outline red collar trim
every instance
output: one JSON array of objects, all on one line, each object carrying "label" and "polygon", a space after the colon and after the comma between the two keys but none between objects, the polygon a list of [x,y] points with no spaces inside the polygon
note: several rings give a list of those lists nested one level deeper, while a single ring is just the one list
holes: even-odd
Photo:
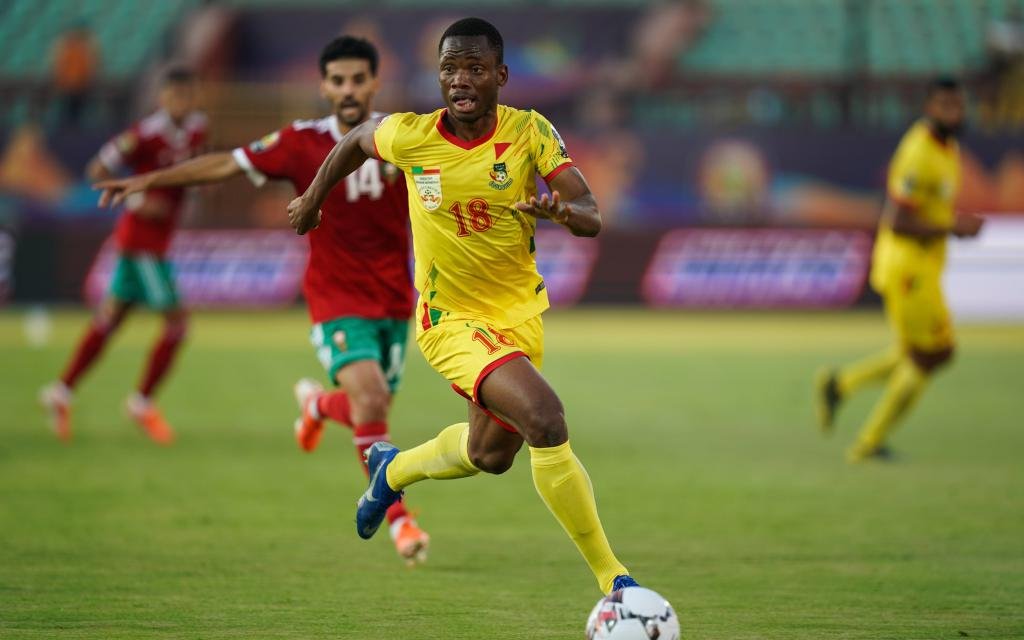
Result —
[{"label": "red collar trim", "polygon": [[487,142],[493,137],[496,132],[498,124],[497,116],[493,128],[489,131],[480,137],[471,141],[466,141],[459,138],[447,130],[442,122],[447,113],[447,109],[443,109],[436,124],[437,131],[449,142],[465,150],[471,150]]}]

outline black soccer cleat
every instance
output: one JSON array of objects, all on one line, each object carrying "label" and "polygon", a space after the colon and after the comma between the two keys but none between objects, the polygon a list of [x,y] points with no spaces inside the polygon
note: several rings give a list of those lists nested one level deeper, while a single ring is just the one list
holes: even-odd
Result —
[{"label": "black soccer cleat", "polygon": [[833,432],[835,415],[842,400],[835,371],[830,369],[822,369],[817,374],[815,380],[815,405],[819,429],[825,435],[829,435]]}]

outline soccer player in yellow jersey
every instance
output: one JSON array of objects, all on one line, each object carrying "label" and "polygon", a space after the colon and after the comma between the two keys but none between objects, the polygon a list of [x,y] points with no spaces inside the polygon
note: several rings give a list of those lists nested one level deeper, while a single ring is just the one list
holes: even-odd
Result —
[{"label": "soccer player in yellow jersey", "polygon": [[[371,481],[356,510],[357,533],[369,539],[381,523],[386,509],[409,485],[427,479],[453,479],[508,470],[525,440],[529,448],[534,484],[541,497],[583,555],[604,593],[636,584],[612,552],[600,522],[589,477],[571,450],[562,402],[539,372],[543,361],[542,313],[548,306],[545,285],[535,266],[534,239],[537,218],[551,219],[578,236],[596,236],[602,224],[597,204],[582,174],[575,168],[558,133],[542,115],[497,104],[499,90],[508,80],[501,35],[489,22],[469,17],[450,25],[439,42],[439,80],[446,108],[427,114],[399,113],[355,128],[336,145],[307,191],[289,205],[289,220],[301,235],[320,223],[320,207],[333,186],[370,157],[389,162],[404,172],[407,181],[416,266],[415,283],[420,295],[416,309],[417,341],[428,362],[468,399],[469,420],[448,426],[430,441],[404,452],[380,442],[367,451]],[[553,193],[536,198],[535,175],[545,178]]]},{"label": "soccer player in yellow jersey", "polygon": [[954,349],[953,330],[941,287],[947,236],[974,237],[980,230],[983,219],[974,215],[957,215],[954,206],[960,180],[960,163],[957,137],[965,118],[965,96],[955,80],[941,78],[928,87],[924,118],[914,124],[902,139],[891,162],[888,175],[888,196],[877,236],[870,279],[872,287],[882,296],[887,317],[896,340],[889,348],[837,370],[820,371],[815,385],[820,427],[827,433],[832,431],[834,414],[843,400],[869,383],[887,380],[885,390],[846,456],[852,462],[888,457],[886,439],[891,430],[919,396],[933,373],[951,359]]}]

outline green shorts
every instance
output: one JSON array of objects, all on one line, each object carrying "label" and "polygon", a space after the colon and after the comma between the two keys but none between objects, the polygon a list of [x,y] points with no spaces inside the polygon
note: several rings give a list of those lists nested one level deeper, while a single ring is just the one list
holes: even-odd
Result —
[{"label": "green shorts", "polygon": [[158,310],[170,309],[179,306],[179,299],[174,279],[173,267],[170,261],[147,254],[119,254],[109,286],[110,295],[120,301],[135,303],[141,303]]},{"label": "green shorts", "polygon": [[342,317],[314,325],[311,332],[311,341],[317,352],[317,356],[332,382],[336,384],[336,375],[339,370],[350,363],[363,360],[375,360],[380,364],[392,393],[397,391],[403,374],[408,331],[408,321],[393,319],[369,319],[357,317]]}]

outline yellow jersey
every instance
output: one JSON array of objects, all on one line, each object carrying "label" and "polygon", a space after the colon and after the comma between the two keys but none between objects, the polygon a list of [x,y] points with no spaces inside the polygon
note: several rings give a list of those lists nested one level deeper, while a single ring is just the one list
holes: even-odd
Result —
[{"label": "yellow jersey", "polygon": [[[955,219],[954,206],[960,183],[960,160],[958,143],[953,139],[943,142],[933,134],[927,122],[919,121],[913,125],[903,137],[889,165],[887,190],[889,199],[912,210],[923,220],[940,227],[952,229]],[[879,228],[874,254],[871,281],[876,290],[883,291],[893,282],[910,275],[940,278],[945,261],[946,238],[921,239],[895,234],[883,220]]]},{"label": "yellow jersey", "polygon": [[374,141],[379,158],[399,168],[406,176],[415,259],[415,285],[421,294],[417,315],[426,323],[446,312],[487,319],[500,329],[514,327],[544,311],[549,305],[544,282],[536,268],[534,239],[537,219],[519,212],[514,205],[537,194],[536,175],[548,181],[573,164],[559,135],[549,122],[536,112],[498,105],[496,128],[474,141],[464,141],[449,133],[443,124],[444,108],[429,114],[395,113],[382,120],[375,132]]}]

